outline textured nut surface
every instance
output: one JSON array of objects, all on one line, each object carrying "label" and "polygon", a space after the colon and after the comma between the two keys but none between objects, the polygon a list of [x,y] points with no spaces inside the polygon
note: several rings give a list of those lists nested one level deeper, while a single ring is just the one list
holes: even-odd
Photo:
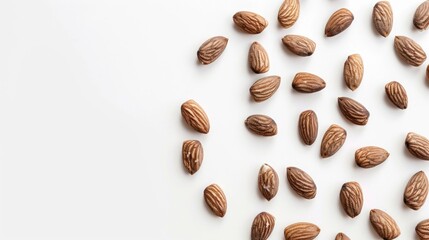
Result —
[{"label": "textured nut surface", "polygon": [[428,180],[426,174],[422,171],[418,172],[412,176],[407,185],[404,192],[404,203],[409,207],[414,210],[417,210],[421,208],[424,204],[426,200],[428,193]]},{"label": "textured nut surface", "polygon": [[336,35],[342,32],[348,28],[352,23],[354,19],[354,17],[351,11],[345,8],[341,8],[332,14],[327,23],[325,27],[325,34],[327,37],[331,37]]},{"label": "textured nut surface", "polygon": [[197,56],[200,62],[201,63],[205,65],[209,64],[215,61],[223,52],[227,45],[228,41],[229,40],[225,37],[221,36],[217,36],[209,39],[202,44],[199,49],[197,53]]},{"label": "textured nut surface", "polygon": [[241,11],[234,14],[233,19],[233,20],[237,27],[241,29],[243,31],[252,34],[258,34],[262,32],[268,25],[268,23],[265,18],[256,13],[247,11]]},{"label": "textured nut surface", "polygon": [[405,142],[405,144],[410,153],[416,157],[423,160],[429,160],[429,140],[425,137],[421,135],[411,132],[409,134],[408,132]]},{"label": "textured nut surface", "polygon": [[400,234],[401,233],[399,227],[394,219],[384,211],[377,209],[372,209],[370,212],[370,222],[374,229],[380,237],[386,240],[389,240],[397,238]]},{"label": "textured nut surface", "polygon": [[284,0],[279,10],[278,15],[278,20],[280,24],[283,28],[289,28],[294,25],[297,20],[299,16],[300,10],[300,1],[298,0]]},{"label": "textured nut surface", "polygon": [[262,78],[258,80],[251,86],[250,90],[249,90],[252,97],[256,102],[261,102],[266,100],[270,98],[278,89],[280,85],[281,78],[278,76],[273,76],[275,75],[271,76],[270,76]]},{"label": "textured nut surface", "polygon": [[258,135],[265,136],[273,136],[277,134],[277,125],[275,121],[271,118],[269,116],[258,114],[254,115],[252,115],[247,118],[245,122],[246,127],[252,132]]},{"label": "textured nut surface", "polygon": [[288,167],[287,170],[287,179],[290,185],[295,192],[302,197],[308,199],[312,199],[316,196],[317,190],[317,189],[316,185],[311,177],[307,173],[300,169],[295,167]]},{"label": "textured nut surface", "polygon": [[275,224],[275,220],[274,216],[266,212],[260,212],[254,219],[251,230],[251,240],[267,240],[268,238],[271,234],[274,228]]},{"label": "textured nut surface", "polygon": [[188,140],[183,142],[182,149],[182,158],[185,169],[192,175],[198,171],[202,163],[204,154],[202,145],[200,141],[196,140]]},{"label": "textured nut surface", "polygon": [[362,81],[364,72],[364,67],[362,59],[360,55],[358,54],[354,54],[349,56],[348,57],[344,64],[344,69],[343,71],[345,83],[346,83],[347,87],[353,91],[359,87]]},{"label": "textured nut surface", "polygon": [[265,164],[263,165],[262,165],[259,171],[258,178],[258,188],[262,195],[269,201],[276,196],[277,192],[278,192],[279,182],[278,174],[276,172],[270,165],[266,164]]},{"label": "textured nut surface", "polygon": [[385,90],[386,94],[391,102],[396,106],[401,109],[406,109],[408,105],[408,97],[405,89],[399,82],[394,81],[387,83],[385,86]]},{"label": "textured nut surface", "polygon": [[220,187],[216,184],[212,184],[205,188],[204,193],[204,198],[207,205],[216,216],[222,217],[226,214],[227,208],[227,204],[226,197],[224,193]]},{"label": "textured nut surface", "polygon": [[198,132],[207,134],[208,133],[210,129],[210,125],[209,120],[205,112],[201,106],[198,103],[191,99],[185,102],[181,105],[181,113],[186,123]]},{"label": "textured nut surface", "polygon": [[316,225],[311,223],[303,222],[297,222],[299,223],[295,223],[288,226],[284,229],[284,235],[286,240],[310,240],[314,239],[318,236],[320,232],[320,228]]},{"label": "textured nut surface", "polygon": [[306,110],[300,114],[299,119],[298,127],[300,136],[303,142],[307,145],[312,145],[315,141],[317,137],[318,133],[318,120],[317,116],[315,112],[311,110]]},{"label": "textured nut surface", "polygon": [[342,233],[338,233],[336,236],[335,240],[350,240],[350,239],[346,234]]},{"label": "textured nut surface", "polygon": [[320,151],[321,157],[326,158],[331,156],[335,154],[343,145],[346,139],[347,135],[347,133],[345,129],[338,125],[334,124],[332,124],[325,133],[322,140],[321,147]]},{"label": "textured nut surface", "polygon": [[415,12],[413,20],[413,23],[416,28],[420,30],[426,30],[429,25],[429,1],[425,1],[419,5]]},{"label": "textured nut surface", "polygon": [[341,189],[340,194],[340,201],[344,210],[347,214],[349,217],[353,218],[359,215],[361,212],[363,205],[363,195],[362,190],[359,183],[355,182],[346,182],[348,183],[344,183]]},{"label": "textured nut surface", "polygon": [[368,121],[370,114],[369,112],[363,105],[356,101],[350,98],[346,97],[339,97],[338,100],[338,104],[341,111],[345,118],[347,119],[351,122],[357,125],[366,125]]},{"label": "textured nut surface", "polygon": [[418,223],[415,228],[416,233],[420,240],[429,240],[429,219],[425,219]]},{"label": "textured nut surface", "polygon": [[394,42],[394,46],[395,50],[402,60],[409,65],[417,67],[423,64],[427,57],[425,52],[420,45],[410,38],[403,36],[396,36]]},{"label": "textured nut surface", "polygon": [[381,1],[377,3],[376,3],[373,9],[372,17],[374,26],[376,30],[381,36],[386,37],[389,35],[392,29],[393,23],[393,14],[391,6],[389,2],[387,1]]},{"label": "textured nut surface", "polygon": [[355,151],[355,161],[358,166],[364,168],[371,168],[376,166],[382,163],[388,158],[390,154],[384,149],[379,147],[373,146],[366,146],[368,147],[363,147]]},{"label": "textured nut surface", "polygon": [[286,35],[286,36],[282,38],[282,41],[285,46],[293,53],[299,56],[311,56],[314,52],[316,48],[316,43],[310,39],[306,37],[298,35]]},{"label": "textured nut surface", "polygon": [[292,86],[296,91],[304,93],[312,93],[320,91],[325,88],[326,84],[324,80],[318,76],[310,73],[304,72],[300,72],[295,75],[295,76],[292,83]]},{"label": "textured nut surface", "polygon": [[269,61],[268,55],[266,51],[263,47],[262,45],[257,42],[253,42],[251,46],[250,46],[248,58],[249,64],[254,73],[264,73],[268,71],[270,66]]}]

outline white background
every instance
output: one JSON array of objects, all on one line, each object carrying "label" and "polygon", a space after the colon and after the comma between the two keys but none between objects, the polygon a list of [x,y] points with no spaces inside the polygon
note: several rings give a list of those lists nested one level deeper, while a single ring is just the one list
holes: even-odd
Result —
[{"label": "white background", "polygon": [[[318,1],[302,0],[300,18],[291,29],[281,29],[277,22],[277,12],[282,1],[237,0],[233,1],[191,0],[187,1],[123,0],[101,0],[49,1],[16,0],[0,2],[0,220],[0,239],[175,239],[180,240],[223,239],[250,239],[250,228],[254,217],[263,210],[274,214],[277,221],[271,239],[283,239],[283,229],[289,224],[300,221],[314,222],[322,229],[318,239],[334,239],[337,232],[343,231],[353,239],[377,239],[369,223],[369,211],[373,208],[383,209],[396,219],[402,231],[401,239],[416,239],[414,228],[419,221],[429,217],[429,203],[417,212],[405,207],[402,201],[403,191],[408,179],[419,170],[428,170],[429,163],[414,158],[405,150],[404,141],[407,132],[413,131],[429,137],[428,112],[429,86],[424,77],[426,63],[418,68],[407,66],[398,59],[393,48],[394,35],[406,35],[414,39],[429,51],[428,32],[417,32],[412,25],[412,17],[421,0],[391,1],[394,13],[394,27],[387,39],[377,35],[371,24],[372,7],[377,1]],[[211,128],[209,135],[197,134],[185,125],[180,114],[180,104],[189,99],[194,99],[202,105],[210,118]],[[346,181],[358,181],[362,185],[365,200],[361,215],[353,219],[346,216],[339,204],[339,190]],[[286,183],[285,170],[287,166],[300,167],[311,175],[317,184],[318,192],[314,200],[299,198]],[[368,124],[363,127],[350,124],[339,113],[336,101],[339,96],[352,97],[366,106],[371,113]],[[320,142],[324,132],[334,122],[347,129],[348,137],[342,149],[330,159],[319,158]],[[181,145],[185,139],[199,139],[203,144],[205,156],[201,169],[193,176],[186,174],[181,161]],[[259,35],[242,34],[233,26],[232,15],[239,10],[255,11],[269,20],[269,26]],[[197,63],[196,52],[202,42],[218,34],[229,38],[228,46],[220,58],[213,64],[204,67]],[[281,179],[278,195],[268,203],[257,190],[257,174],[262,163],[268,163],[276,169]],[[255,80],[267,75],[281,75],[282,82],[278,92],[266,102],[256,104],[250,100],[248,89]],[[376,145],[387,149],[391,155],[385,163],[373,169],[359,169],[354,162],[354,150],[367,145]],[[346,88],[342,76],[343,64],[349,54],[360,53],[365,65],[364,80],[355,93]],[[298,137],[297,122],[299,113],[312,108],[319,117],[319,137],[312,146],[304,146]],[[222,186],[228,200],[228,211],[223,219],[213,216],[204,203],[202,190],[212,182]],[[270,115],[278,124],[278,136],[265,138],[250,134],[243,124],[247,116],[258,113]],[[324,38],[324,27],[329,16],[340,7],[348,7],[354,14],[355,20],[349,29],[334,38]],[[281,39],[285,34],[302,34],[317,42],[316,52],[309,58],[295,57],[282,46]],[[291,87],[293,76],[300,71],[307,71],[323,77],[328,85],[322,92],[308,95],[295,92]],[[253,41],[259,41],[269,53],[272,67],[267,74],[256,75],[250,71],[247,62],[248,48]],[[401,82],[409,94],[409,108],[404,111],[395,108],[385,97],[384,84],[393,80]]]}]

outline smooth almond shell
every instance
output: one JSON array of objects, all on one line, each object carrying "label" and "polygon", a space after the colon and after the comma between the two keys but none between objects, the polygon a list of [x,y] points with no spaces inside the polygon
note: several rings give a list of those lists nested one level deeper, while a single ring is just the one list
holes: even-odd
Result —
[{"label": "smooth almond shell", "polygon": [[265,77],[258,80],[251,86],[250,90],[249,90],[252,97],[256,102],[261,102],[266,100],[270,98],[278,89],[280,85],[280,80],[281,80],[279,76],[267,76],[269,77]]},{"label": "smooth almond shell", "polygon": [[325,133],[322,140],[320,152],[322,158],[326,158],[331,156],[335,154],[343,145],[346,139],[347,135],[347,133],[345,129],[338,125],[334,124],[332,124]]},{"label": "smooth almond shell", "polygon": [[405,142],[405,144],[410,153],[416,157],[423,160],[429,160],[429,140],[425,137],[421,135],[411,132],[409,134],[408,132]]},{"label": "smooth almond shell", "polygon": [[426,174],[422,171],[418,172],[412,176],[407,185],[404,192],[404,203],[409,207],[414,210],[417,210],[421,208],[424,204],[426,200],[428,193],[428,180]]},{"label": "smooth almond shell", "polygon": [[403,36],[396,36],[394,42],[394,47],[396,52],[403,61],[408,64],[412,66],[418,67],[424,63],[427,57],[425,52],[420,45],[410,38]]},{"label": "smooth almond shell", "polygon": [[341,111],[345,118],[347,119],[351,122],[357,125],[366,125],[368,121],[370,114],[369,112],[363,105],[356,101],[350,98],[346,97],[339,97],[338,100],[338,104]]},{"label": "smooth almond shell", "polygon": [[295,167],[288,167],[287,170],[287,178],[290,185],[295,192],[302,197],[308,199],[312,199],[316,196],[317,190],[317,189],[316,185],[311,177],[307,173],[300,169]]},{"label": "smooth almond shell", "polygon": [[246,127],[252,132],[258,135],[265,136],[273,136],[277,134],[277,125],[275,121],[271,118],[269,116],[258,114],[254,115],[252,115],[247,118],[245,122]]},{"label": "smooth almond shell", "polygon": [[248,60],[249,62],[250,67],[252,71],[259,74],[260,73],[264,73],[268,72],[270,67],[268,54],[267,53],[263,46],[257,42],[253,42],[249,50]]},{"label": "smooth almond shell", "polygon": [[316,225],[311,223],[303,222],[297,222],[299,223],[295,223],[288,226],[284,229],[284,235],[286,240],[312,240],[316,238],[319,234],[320,232],[320,228]]},{"label": "smooth almond shell", "polygon": [[200,141],[196,140],[188,140],[183,142],[182,149],[182,159],[185,169],[192,175],[198,171],[202,163],[204,154],[202,145]]},{"label": "smooth almond shell", "polygon": [[408,97],[405,89],[399,82],[394,81],[387,83],[385,86],[385,90],[386,94],[391,102],[396,106],[401,109],[406,109],[408,105]]},{"label": "smooth almond shell", "polygon": [[300,114],[299,119],[298,127],[300,136],[303,142],[307,145],[312,145],[315,141],[317,137],[318,133],[318,120],[317,116],[315,112],[311,110],[306,110]]},{"label": "smooth almond shell", "polygon": [[199,60],[201,64],[206,65],[211,63],[215,61],[223,52],[227,45],[228,41],[229,40],[225,37],[221,36],[218,36],[211,38],[204,42],[200,47],[197,53],[198,60]]},{"label": "smooth almond shell", "polygon": [[354,19],[354,17],[351,11],[345,8],[341,8],[332,14],[327,23],[325,27],[325,34],[327,37],[331,37],[336,35],[342,32],[348,28],[352,23]]},{"label": "smooth almond shell", "polygon": [[420,240],[429,240],[429,219],[422,220],[424,221],[419,222],[415,228],[416,233]]},{"label": "smooth almond shell", "polygon": [[262,195],[269,201],[276,196],[279,186],[279,180],[278,175],[274,169],[269,165],[265,164],[260,168],[258,176],[258,188]]},{"label": "smooth almond shell", "polygon": [[312,93],[320,91],[325,88],[326,84],[324,80],[318,76],[313,74],[304,72],[301,72],[296,74],[293,80],[292,85],[292,86],[296,91],[304,93]]},{"label": "smooth almond shell", "polygon": [[373,146],[367,146],[356,150],[355,155],[355,161],[358,166],[364,168],[371,168],[376,166],[382,163],[388,158],[390,154],[384,149],[379,147]]},{"label": "smooth almond shell", "polygon": [[198,103],[191,99],[187,101],[181,105],[181,113],[184,119],[188,125],[197,131],[201,133],[207,134],[208,133],[210,129],[210,125],[209,120],[205,112],[201,106]]},{"label": "smooth almond shell", "polygon": [[381,36],[386,37],[389,35],[392,29],[393,25],[393,14],[391,6],[389,2],[387,1],[381,1],[377,3],[376,3],[373,9],[372,17],[374,26],[376,30]]},{"label": "smooth almond shell", "polygon": [[204,198],[207,205],[216,216],[222,217],[226,214],[227,208],[227,204],[226,197],[224,193],[220,187],[216,184],[212,184],[205,188],[204,193]]},{"label": "smooth almond shell", "polygon": [[340,194],[340,201],[344,210],[347,214],[349,217],[353,218],[359,215],[361,212],[363,205],[363,195],[362,190],[358,182],[348,182],[344,183],[341,189]]},{"label": "smooth almond shell", "polygon": [[279,10],[278,15],[278,20],[280,24],[283,28],[289,28],[294,25],[298,18],[300,13],[300,1],[298,0],[284,0]]},{"label": "smooth almond shell", "polygon": [[251,240],[267,240],[268,238],[271,234],[274,228],[275,224],[275,217],[272,215],[266,212],[260,212],[254,219],[251,230]]},{"label": "smooth almond shell", "polygon": [[258,34],[262,32],[268,25],[268,23],[265,18],[256,13],[247,11],[241,11],[234,14],[233,19],[233,20],[237,27],[241,29],[243,31],[252,34]]},{"label": "smooth almond shell", "polygon": [[282,38],[282,41],[285,46],[293,53],[299,56],[303,56],[303,57],[307,56],[311,56],[314,52],[316,48],[316,43],[310,39],[306,37],[298,35],[286,35],[286,36]]},{"label": "smooth almond shell", "polygon": [[360,55],[358,54],[354,54],[349,56],[344,64],[344,69],[343,71],[345,83],[346,83],[347,87],[353,91],[357,89],[360,85],[362,81],[364,72],[364,67],[362,59]]},{"label": "smooth almond shell", "polygon": [[370,212],[370,222],[374,229],[380,237],[386,240],[389,240],[397,238],[400,234],[401,233],[399,227],[394,219],[389,215],[383,211],[378,209],[372,209]]},{"label": "smooth almond shell", "polygon": [[426,30],[429,25],[429,1],[425,1],[419,5],[415,12],[413,20],[413,23],[416,28],[420,30]]},{"label": "smooth almond shell", "polygon": [[338,233],[336,236],[335,240],[350,240],[350,239],[346,234],[342,233]]}]

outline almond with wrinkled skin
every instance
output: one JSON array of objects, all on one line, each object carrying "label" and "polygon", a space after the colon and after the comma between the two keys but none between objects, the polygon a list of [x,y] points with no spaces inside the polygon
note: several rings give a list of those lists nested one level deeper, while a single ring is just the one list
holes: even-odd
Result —
[{"label": "almond with wrinkled skin", "polygon": [[227,208],[227,204],[226,197],[224,193],[220,187],[216,184],[212,184],[205,188],[204,193],[204,198],[207,205],[216,216],[222,217],[226,214]]},{"label": "almond with wrinkled skin", "polygon": [[342,233],[338,233],[336,236],[335,240],[350,240],[350,239],[346,234]]},{"label": "almond with wrinkled skin", "polygon": [[183,163],[187,171],[192,175],[198,171],[202,163],[204,154],[202,145],[200,141],[196,140],[188,140],[183,142],[182,149],[182,157]]},{"label": "almond with wrinkled skin", "polygon": [[355,182],[348,182],[343,184],[340,193],[340,201],[343,208],[347,215],[353,218],[359,215],[361,212],[363,205],[363,195],[362,190],[359,183]]},{"label": "almond with wrinkled skin", "polygon": [[391,102],[396,106],[401,109],[406,109],[408,104],[408,97],[405,89],[399,82],[394,81],[387,83],[385,86],[385,90],[386,94]]},{"label": "almond with wrinkled skin", "polygon": [[320,91],[325,88],[326,84],[324,80],[318,76],[313,74],[304,72],[301,72],[296,74],[293,80],[292,85],[292,86],[296,91],[304,93],[312,93]]},{"label": "almond with wrinkled skin", "polygon": [[243,31],[252,34],[258,34],[262,32],[268,25],[268,23],[265,18],[256,13],[247,11],[241,11],[234,14],[233,19],[233,20],[237,27],[241,29]]},{"label": "almond with wrinkled skin", "polygon": [[397,53],[404,62],[412,66],[418,67],[424,63],[427,57],[425,52],[420,45],[410,38],[403,36],[396,36],[394,42],[394,47]]},{"label": "almond with wrinkled skin", "polygon": [[245,122],[246,127],[252,132],[258,135],[265,136],[273,136],[277,134],[277,125],[275,121],[271,118],[270,117],[265,115],[258,114],[256,115],[252,115],[247,118]]},{"label": "almond with wrinkled skin", "polygon": [[215,61],[223,52],[226,47],[228,42],[228,38],[221,36],[217,36],[209,39],[202,44],[199,49],[197,53],[197,56],[201,64],[206,65],[211,63]]},{"label": "almond with wrinkled skin", "polygon": [[429,160],[429,140],[425,137],[421,135],[411,132],[409,134],[408,132],[405,142],[405,144],[410,153],[416,157],[423,160]]},{"label": "almond with wrinkled skin", "polygon": [[268,71],[270,67],[269,66],[269,60],[268,55],[266,51],[263,47],[262,45],[257,42],[253,42],[249,50],[249,53],[248,58],[249,64],[253,72],[258,73],[264,73]]},{"label": "almond with wrinkled skin", "polygon": [[325,34],[327,37],[331,37],[336,35],[342,32],[348,28],[352,23],[354,19],[354,17],[351,11],[345,8],[341,8],[332,14],[327,23],[325,27]]},{"label": "almond with wrinkled skin", "polygon": [[417,224],[415,228],[416,233],[418,236],[420,240],[429,240],[429,219],[425,219]]},{"label": "almond with wrinkled skin", "polygon": [[263,165],[262,165],[259,171],[258,178],[258,188],[262,195],[269,201],[276,196],[277,192],[278,192],[279,182],[278,174],[276,172],[270,165],[266,164],[265,164]]},{"label": "almond with wrinkled skin", "polygon": [[387,1],[381,1],[377,3],[376,3],[373,9],[372,17],[374,26],[376,30],[381,36],[386,37],[389,35],[392,29],[393,23],[393,14],[391,6],[389,2]]},{"label": "almond with wrinkled skin", "polygon": [[302,140],[306,145],[312,145],[315,141],[317,137],[318,133],[318,120],[317,116],[315,112],[311,110],[307,110],[303,112],[302,112],[299,117],[299,124],[298,122],[299,133]]},{"label": "almond with wrinkled skin", "polygon": [[362,81],[364,72],[364,67],[362,59],[360,55],[358,54],[354,54],[349,56],[348,57],[344,64],[344,69],[343,71],[344,79],[346,83],[347,87],[353,91],[359,87]]},{"label": "almond with wrinkled skin", "polygon": [[341,111],[345,118],[347,119],[351,122],[357,125],[366,125],[368,121],[370,114],[369,112],[363,105],[356,101],[350,98],[346,97],[339,97],[338,100],[338,104]]},{"label": "almond with wrinkled skin", "polygon": [[316,185],[311,177],[307,173],[300,169],[295,167],[288,167],[287,170],[287,179],[290,185],[295,192],[302,197],[308,199],[312,199],[316,196],[317,190],[317,189]]},{"label": "almond with wrinkled skin", "polygon": [[428,193],[428,180],[426,174],[422,171],[418,172],[412,176],[407,185],[404,192],[404,203],[409,207],[414,210],[417,210],[421,208],[424,204],[426,200]]},{"label": "almond with wrinkled skin", "polygon": [[346,139],[347,135],[347,133],[345,129],[338,125],[334,124],[332,124],[325,133],[322,140],[320,152],[322,158],[326,158],[331,156],[335,154],[343,145]]},{"label": "almond with wrinkled skin", "polygon": [[284,229],[284,235],[286,240],[312,240],[316,238],[319,234],[320,232],[320,228],[316,225],[311,223],[303,222],[297,222],[299,223],[295,223],[288,226]]},{"label": "almond with wrinkled skin", "polygon": [[250,90],[249,90],[252,97],[256,102],[260,102],[264,101],[268,99],[276,92],[280,85],[280,80],[281,80],[279,76],[273,76],[270,76],[262,78],[258,80],[251,86]]},{"label": "almond with wrinkled skin", "polygon": [[274,216],[266,212],[260,212],[254,219],[251,230],[251,240],[267,240],[268,238],[271,234],[274,228],[275,224],[275,220]]},{"label": "almond with wrinkled skin", "polygon": [[376,166],[382,163],[388,158],[390,154],[384,149],[379,147],[373,146],[366,146],[368,147],[363,147],[355,151],[355,161],[358,166],[364,168],[371,168]]},{"label": "almond with wrinkled skin", "polygon": [[191,99],[185,102],[181,105],[181,113],[183,117],[187,124],[197,131],[201,133],[207,134],[208,133],[210,129],[210,125],[209,120],[205,112],[201,106],[198,103]]},{"label": "almond with wrinkled skin", "polygon": [[316,47],[316,43],[310,39],[306,37],[298,35],[286,35],[286,36],[282,38],[282,41],[285,46],[293,53],[299,56],[303,56],[303,57],[307,56],[311,56],[314,52]]},{"label": "almond with wrinkled skin", "polygon": [[283,28],[289,28],[294,25],[297,20],[299,16],[300,10],[300,1],[298,0],[284,0],[279,10],[278,15],[278,20],[280,24]]},{"label": "almond with wrinkled skin", "polygon": [[370,222],[374,229],[380,237],[386,240],[389,240],[397,238],[401,233],[399,227],[394,219],[385,212],[381,210],[377,209],[372,209],[370,212]]},{"label": "almond with wrinkled skin", "polygon": [[425,1],[419,5],[415,12],[413,20],[413,23],[416,28],[420,30],[425,30],[428,28],[429,24],[429,1]]}]

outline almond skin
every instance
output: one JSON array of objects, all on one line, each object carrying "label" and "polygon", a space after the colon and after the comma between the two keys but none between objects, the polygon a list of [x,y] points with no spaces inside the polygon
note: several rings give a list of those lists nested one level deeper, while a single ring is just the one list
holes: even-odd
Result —
[{"label": "almond skin", "polygon": [[364,168],[371,168],[376,166],[382,163],[388,158],[390,154],[384,149],[379,147],[373,146],[367,146],[356,150],[355,155],[355,161],[358,166]]},{"label": "almond skin", "polygon": [[362,190],[359,183],[355,182],[346,182],[348,183],[344,183],[341,189],[340,194],[340,201],[343,208],[347,215],[353,218],[359,215],[361,212],[363,205],[363,195]]},{"label": "almond skin", "polygon": [[415,228],[416,233],[418,236],[420,240],[429,240],[429,218],[418,223],[416,227]]},{"label": "almond skin", "polygon": [[274,216],[266,212],[260,212],[254,219],[251,230],[251,240],[267,240],[268,238],[271,234],[274,228],[275,224],[275,220]]},{"label": "almond skin", "polygon": [[266,51],[263,47],[262,45],[257,42],[253,42],[249,50],[249,51],[248,59],[250,67],[252,71],[259,74],[260,73],[267,73],[270,67],[268,55]]},{"label": "almond skin", "polygon": [[325,27],[325,34],[327,37],[331,37],[336,35],[342,32],[348,28],[352,23],[354,19],[354,17],[351,11],[345,8],[341,8],[332,14],[327,23]]},{"label": "almond skin", "polygon": [[282,79],[278,76],[267,76],[269,77],[265,77],[258,80],[251,86],[250,90],[249,90],[252,97],[256,102],[260,102],[264,101],[268,99],[276,92],[280,85],[280,80]]},{"label": "almond skin", "polygon": [[199,60],[201,64],[206,65],[211,63],[215,61],[223,52],[226,47],[228,42],[228,38],[221,36],[217,36],[209,39],[202,44],[199,49],[197,53],[198,60]]},{"label": "almond skin", "polygon": [[221,188],[216,184],[212,184],[205,188],[204,193],[204,198],[207,205],[216,216],[222,217],[226,214],[227,208],[227,203],[225,195]]},{"label": "almond skin", "polygon": [[414,210],[417,210],[421,208],[424,204],[426,200],[428,193],[428,181],[427,177],[423,171],[418,172],[412,176],[407,185],[404,192],[404,203],[409,207]]},{"label": "almond skin", "polygon": [[405,142],[405,144],[410,153],[416,157],[423,160],[429,160],[429,140],[425,137],[421,135],[411,132],[409,134],[408,132]]},{"label": "almond skin", "polygon": [[358,54],[354,54],[349,56],[344,64],[344,69],[343,71],[345,83],[346,83],[347,87],[353,91],[357,89],[360,85],[362,81],[364,72],[364,67],[362,59],[360,55]]},{"label": "almond skin", "polygon": [[293,53],[299,56],[304,56],[302,57],[310,56],[313,54],[316,48],[316,43],[310,39],[306,37],[298,35],[287,35],[281,39],[284,45],[285,46]]},{"label": "almond skin", "polygon": [[256,115],[252,115],[247,118],[245,122],[246,127],[252,132],[258,135],[265,136],[273,136],[277,134],[277,125],[275,121],[271,118],[270,117],[265,115],[258,114]]},{"label": "almond skin", "polygon": [[405,89],[399,82],[394,81],[387,83],[385,86],[385,90],[386,94],[391,102],[396,106],[401,109],[406,109],[408,105],[408,97]]},{"label": "almond skin", "polygon": [[293,80],[292,85],[292,86],[296,91],[304,93],[312,93],[320,91],[325,88],[326,84],[324,80],[316,75],[309,73],[303,72],[301,72],[296,74]]},{"label": "almond skin", "polygon": [[259,171],[258,178],[258,188],[262,195],[269,201],[276,196],[277,192],[278,192],[279,182],[278,174],[276,172],[270,165],[266,164],[265,164],[263,165],[262,165]]},{"label": "almond skin", "polygon": [[300,1],[298,0],[284,0],[279,10],[278,15],[278,20],[280,24],[283,28],[289,28],[294,25],[297,20],[299,16],[300,10]]},{"label": "almond skin", "polygon": [[347,135],[347,133],[345,129],[338,125],[334,124],[332,124],[325,133],[322,140],[320,152],[322,158],[326,158],[331,156],[335,154],[343,145],[346,139]]},{"label": "almond skin", "polygon": [[425,52],[420,45],[410,38],[403,36],[396,36],[394,42],[394,47],[396,52],[403,61],[408,64],[412,66],[418,67],[424,63],[427,57]]},{"label": "almond skin", "polygon": [[202,144],[197,140],[188,140],[183,142],[182,149],[182,159],[186,170],[192,175],[198,171],[202,163],[204,154]]},{"label": "almond skin", "polygon": [[185,102],[181,105],[181,113],[183,117],[187,124],[197,131],[201,133],[207,134],[208,133],[210,129],[210,125],[209,120],[205,112],[201,106],[198,103],[191,99]]},{"label": "almond skin", "polygon": [[299,119],[298,127],[300,136],[303,142],[307,145],[312,145],[315,141],[317,137],[318,133],[318,120],[317,116],[315,112],[311,110],[306,110],[300,114]]},{"label": "almond skin", "polygon": [[311,177],[307,173],[300,169],[295,167],[288,167],[287,170],[287,178],[290,185],[295,192],[302,197],[308,199],[312,199],[316,196],[317,190],[317,189],[316,185]]},{"label": "almond skin", "polygon": [[416,28],[420,30],[426,30],[429,25],[429,1],[425,1],[419,5],[415,12],[413,20],[413,23]]},{"label": "almond skin", "polygon": [[284,229],[284,235],[286,240],[312,240],[316,238],[319,234],[320,232],[320,228],[316,225],[311,223],[303,222],[297,222],[299,223],[295,223],[288,226]]},{"label": "almond skin", "polygon": [[370,212],[370,222],[374,229],[380,237],[386,240],[389,240],[397,238],[400,234],[401,233],[399,227],[396,222],[393,218],[383,211],[378,209],[372,209]]},{"label": "almond skin", "polygon": [[234,22],[238,28],[247,33],[254,34],[258,34],[262,32],[268,25],[268,23],[265,18],[256,13],[247,11],[241,11],[234,14],[233,19]]},{"label": "almond skin", "polygon": [[389,2],[387,1],[381,1],[377,3],[376,3],[373,9],[372,17],[374,26],[376,30],[381,36],[386,37],[389,35],[392,29],[393,23],[393,14],[391,6]]},{"label": "almond skin", "polygon": [[351,122],[357,125],[366,125],[368,121],[370,114],[369,112],[363,105],[356,101],[350,98],[346,97],[339,97],[338,100],[338,104],[341,111],[345,118],[347,119]]},{"label": "almond skin", "polygon": [[346,234],[342,233],[338,233],[336,236],[335,240],[350,240],[350,239]]}]

